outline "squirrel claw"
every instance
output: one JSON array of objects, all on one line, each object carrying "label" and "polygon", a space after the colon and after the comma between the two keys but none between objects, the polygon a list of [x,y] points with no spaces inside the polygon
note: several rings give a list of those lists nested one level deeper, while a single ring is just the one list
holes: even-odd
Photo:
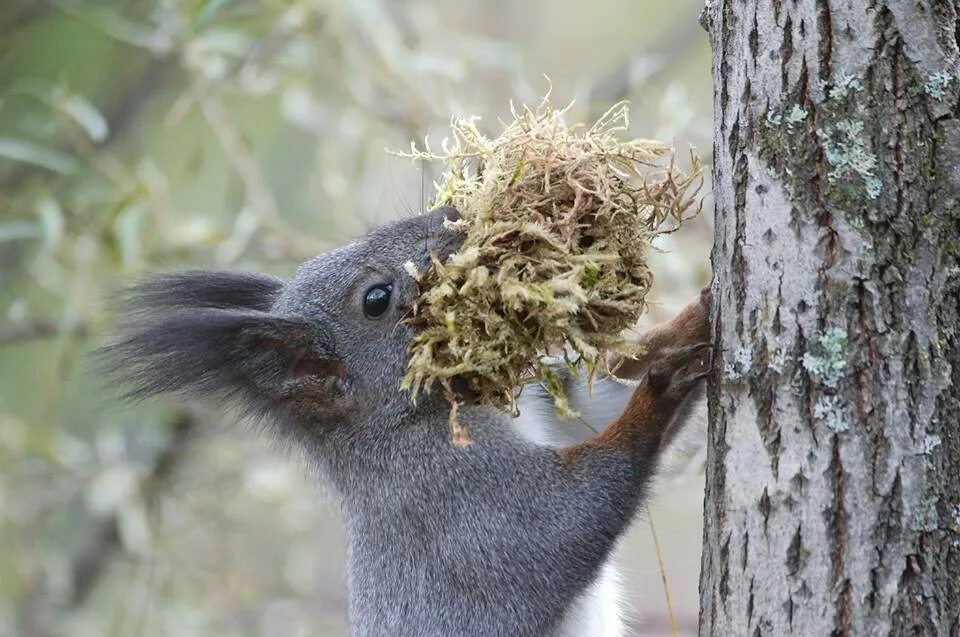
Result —
[{"label": "squirrel claw", "polygon": [[673,349],[663,352],[661,358],[650,369],[647,376],[647,380],[654,392],[671,399],[682,400],[686,395],[697,383],[708,375],[711,368],[713,344],[708,342],[701,342]]}]

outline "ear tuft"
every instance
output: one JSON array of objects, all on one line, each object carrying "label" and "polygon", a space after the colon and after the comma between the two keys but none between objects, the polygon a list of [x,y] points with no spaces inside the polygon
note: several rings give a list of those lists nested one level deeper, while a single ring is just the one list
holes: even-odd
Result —
[{"label": "ear tuft", "polygon": [[291,381],[307,375],[329,375],[338,367],[328,329],[317,320],[272,314],[270,310],[283,285],[279,280],[254,274],[221,272],[189,272],[180,274],[151,277],[129,291],[125,298],[117,340],[98,351],[104,372],[131,385],[127,397],[137,399],[158,393],[175,393],[198,397],[218,396],[238,399],[248,408],[258,408],[288,398]]},{"label": "ear tuft", "polygon": [[274,277],[253,273],[234,271],[217,271],[194,270],[171,274],[152,275],[127,290],[123,303],[125,316],[149,315],[157,311],[168,312],[176,309],[197,308],[229,309],[269,311],[284,285],[283,281]]}]

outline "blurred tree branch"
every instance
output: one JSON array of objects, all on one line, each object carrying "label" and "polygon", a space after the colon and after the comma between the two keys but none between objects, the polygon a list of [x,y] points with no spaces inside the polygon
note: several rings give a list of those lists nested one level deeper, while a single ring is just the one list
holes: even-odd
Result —
[{"label": "blurred tree branch", "polygon": [[[56,600],[42,576],[35,577],[27,586],[27,594],[21,609],[21,626],[24,634],[38,637],[52,634],[51,626],[56,618],[56,612],[69,612],[83,605],[107,571],[113,558],[124,548],[117,514],[108,514],[93,522],[93,531],[69,561],[69,588],[65,599]],[[171,420],[169,437],[164,446],[156,456],[140,484],[140,494],[148,506],[155,502],[168,479],[182,462],[200,425],[199,416],[187,411],[179,411]]]},{"label": "blurred tree branch", "polygon": [[648,60],[644,68],[637,70],[637,58],[628,59],[602,76],[590,87],[587,102],[600,111],[606,108],[608,104],[634,97],[638,83],[649,86],[664,78],[670,78],[682,62],[684,56],[700,42],[706,48],[708,39],[697,21],[682,12],[656,41],[645,47],[645,51],[657,51],[656,59]]},{"label": "blurred tree branch", "polygon": [[39,320],[20,324],[0,326],[0,346],[59,336],[82,337],[89,335],[89,328],[86,324],[65,325],[55,320]]},{"label": "blurred tree branch", "polygon": [[290,226],[281,214],[275,197],[263,172],[240,131],[232,122],[227,111],[216,97],[203,94],[202,89],[196,89],[197,97],[201,112],[217,139],[224,154],[243,184],[249,204],[260,225],[266,227],[276,235],[285,254],[302,259],[311,258],[321,249],[317,242],[305,238],[295,229]]},{"label": "blurred tree branch", "polygon": [[10,7],[0,10],[0,37],[4,37],[12,33],[25,28],[32,22],[49,12],[50,8],[45,4],[38,2],[32,2],[24,6],[14,7]]},{"label": "blurred tree branch", "polygon": [[[71,595],[67,602],[68,608],[75,608],[83,604],[106,570],[112,557],[122,548],[118,519],[114,513],[97,521],[89,539],[72,559],[71,576]],[[140,490],[144,500],[148,505],[155,501],[166,481],[183,459],[199,425],[199,420],[196,415],[186,411],[181,411],[175,415],[170,426],[170,436],[164,448],[157,454],[151,467],[141,484]]]}]

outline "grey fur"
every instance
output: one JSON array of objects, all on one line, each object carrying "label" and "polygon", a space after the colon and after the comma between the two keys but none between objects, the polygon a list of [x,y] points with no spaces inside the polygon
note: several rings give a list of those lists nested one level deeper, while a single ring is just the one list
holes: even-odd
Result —
[{"label": "grey fur", "polygon": [[[443,209],[381,227],[360,239],[303,265],[289,283],[254,275],[200,273],[154,278],[136,289],[128,302],[120,339],[104,353],[117,369],[132,370],[136,395],[170,391],[237,398],[249,410],[274,424],[279,435],[301,444],[340,502],[349,538],[350,621],[355,635],[541,635],[558,630],[567,610],[597,577],[615,542],[636,513],[658,457],[657,442],[632,451],[596,450],[575,464],[564,463],[556,449],[521,438],[503,413],[476,406],[462,407],[459,417],[474,443],[461,449],[451,445],[448,424],[449,405],[436,393],[422,397],[415,406],[398,386],[406,366],[410,329],[399,322],[418,291],[404,268],[407,261],[426,269],[430,253],[448,254],[458,247],[461,237],[443,223],[455,211]],[[363,317],[362,296],[372,285],[392,283],[391,308],[378,320]]]}]

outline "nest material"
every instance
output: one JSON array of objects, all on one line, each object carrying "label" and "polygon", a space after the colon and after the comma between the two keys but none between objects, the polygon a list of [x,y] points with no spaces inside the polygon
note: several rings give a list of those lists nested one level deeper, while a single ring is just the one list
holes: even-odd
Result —
[{"label": "nest material", "polygon": [[[700,162],[691,149],[691,169],[679,171],[666,144],[651,140],[620,141],[619,134],[628,127],[628,104],[618,103],[590,127],[565,125],[563,117],[569,109],[552,109],[547,98],[536,108],[512,109],[514,119],[492,140],[479,131],[476,118],[453,118],[452,141],[444,140],[442,153],[414,147],[400,156],[447,163],[432,205],[451,205],[460,211],[465,240],[460,249],[442,262],[434,256],[427,272],[418,272],[409,264],[408,270],[419,282],[421,293],[406,321],[416,329],[408,369],[402,383],[414,400],[420,392],[439,384],[453,402],[452,379],[462,377],[478,402],[516,412],[517,388],[539,382],[552,397],[559,414],[573,415],[554,367],[559,359],[591,380],[597,372],[607,372],[607,354],[636,355],[636,347],[622,335],[640,317],[653,279],[646,258],[654,236],[671,231],[699,211],[698,194],[702,184]],[[450,426],[456,427],[455,404]]]}]

